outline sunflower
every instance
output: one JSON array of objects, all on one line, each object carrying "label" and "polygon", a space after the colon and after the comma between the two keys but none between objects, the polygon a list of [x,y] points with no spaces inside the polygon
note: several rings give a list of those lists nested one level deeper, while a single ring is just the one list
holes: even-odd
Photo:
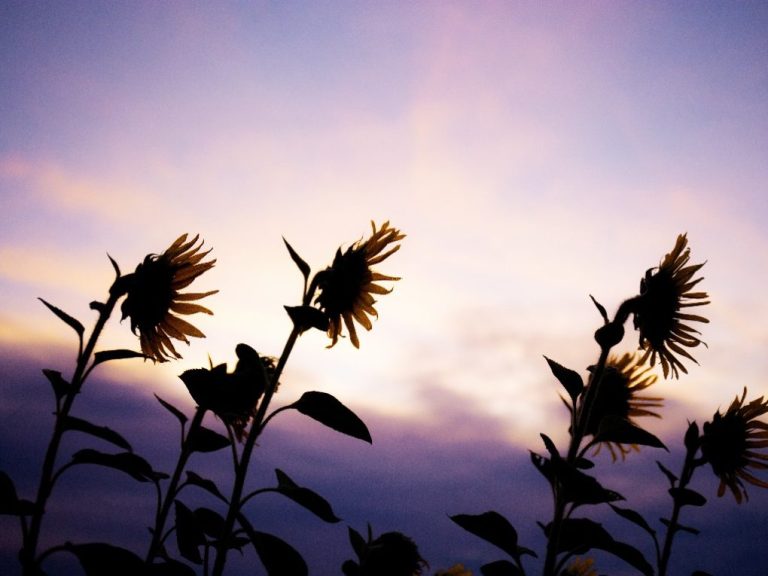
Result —
[{"label": "sunflower", "polygon": [[560,574],[560,576],[597,576],[597,571],[594,567],[594,559],[587,557],[580,557],[572,560],[568,565]]},{"label": "sunflower", "polygon": [[640,294],[633,302],[634,326],[640,332],[639,341],[640,348],[645,351],[643,361],[650,359],[650,366],[655,365],[657,357],[660,361],[665,378],[670,375],[675,378],[679,378],[679,371],[688,373],[678,356],[697,362],[686,349],[695,347],[702,343],[698,336],[700,333],[685,322],[698,322],[707,323],[708,319],[698,315],[683,313],[681,309],[709,304],[708,293],[699,291],[694,293],[693,289],[703,278],[692,279],[705,263],[687,266],[690,256],[686,234],[680,234],[672,251],[665,256],[658,268],[648,270],[640,285]]},{"label": "sunflower", "polygon": [[134,272],[124,277],[126,297],[122,305],[122,319],[130,318],[131,330],[139,335],[142,354],[158,362],[181,357],[173,346],[171,339],[189,343],[187,336],[202,338],[204,334],[197,328],[177,315],[188,315],[198,313],[213,314],[210,310],[194,302],[219,291],[216,290],[200,293],[179,293],[199,276],[214,266],[216,260],[202,261],[211,251],[200,252],[203,242],[198,243],[198,235],[188,241],[187,234],[183,234],[161,255],[149,254]]},{"label": "sunflower", "polygon": [[390,227],[387,221],[377,230],[375,223],[371,222],[372,233],[369,239],[356,243],[343,252],[339,247],[331,266],[318,273],[315,279],[320,292],[315,301],[329,320],[328,335],[332,340],[330,347],[334,346],[342,334],[342,325],[346,326],[352,344],[359,349],[359,342],[354,322],[360,323],[367,331],[373,327],[369,316],[378,317],[377,312],[373,306],[375,302],[373,294],[385,294],[392,292],[374,282],[381,281],[397,281],[399,277],[387,276],[371,270],[371,266],[380,263],[398,250],[401,245],[389,246],[405,237],[398,229]]},{"label": "sunflower", "polygon": [[345,576],[420,576],[428,564],[421,556],[417,546],[411,538],[399,532],[387,532],[372,541],[366,542],[358,553],[360,562],[346,561],[341,568]]},{"label": "sunflower", "polygon": [[714,473],[720,480],[718,495],[722,497],[728,487],[738,503],[749,498],[742,480],[757,487],[768,488],[768,482],[754,476],[748,469],[768,470],[768,453],[759,451],[759,449],[768,447],[768,423],[756,419],[768,413],[768,401],[761,397],[744,405],[747,391],[746,386],[741,398],[737,396],[724,414],[716,413],[712,421],[704,424],[701,445],[703,457],[711,466]]},{"label": "sunflower", "polygon": [[661,416],[652,410],[663,407],[663,399],[659,397],[650,397],[638,395],[656,382],[658,375],[651,373],[651,367],[644,366],[641,358],[636,354],[626,353],[620,357],[609,356],[598,392],[590,411],[589,423],[586,428],[587,433],[597,437],[603,436],[607,439],[598,443],[596,454],[604,444],[609,450],[614,461],[619,453],[623,460],[631,450],[638,450],[637,445],[627,445],[610,441],[610,430],[605,430],[605,423],[613,421],[624,421],[636,426],[634,418],[650,416],[660,418]]}]

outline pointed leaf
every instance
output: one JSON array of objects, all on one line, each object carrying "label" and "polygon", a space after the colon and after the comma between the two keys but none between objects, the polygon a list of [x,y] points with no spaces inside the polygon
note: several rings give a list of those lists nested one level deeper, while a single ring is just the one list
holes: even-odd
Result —
[{"label": "pointed leaf", "polygon": [[63,421],[64,430],[73,431],[79,431],[96,437],[111,443],[116,446],[131,452],[133,447],[117,432],[107,427],[95,425],[83,419],[71,416],[66,416]]},{"label": "pointed leaf", "polygon": [[326,500],[310,489],[299,486],[286,474],[282,470],[276,469],[278,484],[277,491],[305,508],[326,522],[331,523],[335,523],[340,520],[334,513],[331,506]]},{"label": "pointed leaf", "polygon": [[176,499],[175,504],[175,520],[177,544],[179,551],[184,558],[198,565],[202,564],[202,557],[199,550],[199,546],[207,544],[204,533],[196,516],[193,512],[180,501]]},{"label": "pointed leaf", "polygon": [[[683,525],[678,523],[674,528],[675,531],[682,531],[687,532],[694,535],[700,535],[700,530],[692,527]],[[668,529],[672,528],[671,521],[665,518],[660,518],[660,520]]]},{"label": "pointed leaf", "polygon": [[591,294],[590,297],[592,301],[598,310],[601,316],[606,324],[610,322],[609,321],[607,313],[605,307],[598,302]]},{"label": "pointed leaf", "polygon": [[220,499],[226,502],[227,500],[220,491],[212,480],[206,479],[191,471],[186,471],[187,477],[186,483],[197,486],[205,490]]},{"label": "pointed leaf", "polygon": [[500,560],[480,566],[481,575],[485,576],[522,576],[520,569],[511,562],[507,560]]},{"label": "pointed leaf", "polygon": [[606,417],[601,421],[599,430],[594,439],[599,442],[612,442],[622,444],[629,444],[642,445],[660,448],[668,451],[666,447],[658,437],[622,418]]},{"label": "pointed leaf", "polygon": [[142,559],[131,551],[105,543],[94,543],[75,545],[68,542],[64,547],[77,557],[86,575],[91,576],[117,575],[140,574],[144,572],[144,563]]},{"label": "pointed leaf", "polygon": [[366,426],[360,418],[333,396],[323,392],[311,391],[303,394],[301,398],[290,407],[343,434],[372,443],[370,434]]},{"label": "pointed leaf", "polygon": [[140,352],[127,349],[115,349],[113,350],[99,351],[94,354],[94,360],[93,365],[95,365],[112,360],[136,358],[142,358],[146,359],[150,358]]},{"label": "pointed leaf", "polygon": [[489,511],[478,515],[459,514],[449,517],[458,525],[469,532],[496,546],[514,558],[519,557],[519,551],[517,542],[518,538],[517,532],[508,520],[500,514],[494,511]]},{"label": "pointed leaf", "polygon": [[348,527],[348,534],[351,545],[353,549],[359,560],[362,560],[366,547],[366,542],[362,535],[351,527]]},{"label": "pointed leaf", "polygon": [[656,532],[639,513],[631,509],[620,508],[612,504],[608,505],[618,514],[643,529],[655,538]]},{"label": "pointed leaf", "polygon": [[217,451],[230,445],[230,440],[224,436],[210,429],[201,426],[190,433],[190,437],[188,438],[192,451],[203,452],[205,453]]},{"label": "pointed leaf", "polygon": [[312,306],[284,306],[295,327],[302,333],[309,329],[314,328],[324,332],[328,331],[329,319],[327,315],[318,309]]},{"label": "pointed leaf", "polygon": [[310,267],[298,254],[288,242],[284,237],[283,240],[285,244],[293,261],[297,266],[301,272],[304,277],[305,281],[306,281],[311,271]]},{"label": "pointed leaf", "polygon": [[198,523],[204,533],[215,539],[220,539],[224,537],[225,520],[220,514],[208,508],[200,507],[195,510],[194,513]]},{"label": "pointed leaf", "polygon": [[61,372],[44,368],[42,371],[51,384],[57,399],[60,400],[65,397],[70,387],[70,383],[63,378]]},{"label": "pointed leaf", "polygon": [[186,415],[180,410],[175,407],[171,404],[169,402],[165,401],[155,394],[155,396],[159,403],[178,419],[183,426],[188,419]]},{"label": "pointed leaf", "polygon": [[[559,552],[569,552],[575,554],[582,554],[591,549],[599,549],[612,554],[625,561],[646,576],[653,576],[653,568],[647,561],[640,551],[629,545],[615,540],[600,524],[585,518],[569,518],[563,521],[558,549]],[[545,533],[549,532],[550,526],[546,527]]]},{"label": "pointed leaf", "polygon": [[60,309],[41,298],[38,298],[42,303],[60,319],[76,331],[81,338],[82,338],[84,331],[83,325],[77,320]]},{"label": "pointed leaf", "polygon": [[545,356],[545,358],[554,376],[556,377],[566,390],[571,398],[574,402],[582,392],[584,385],[582,378],[578,373],[561,365]]},{"label": "pointed leaf", "polygon": [[693,490],[685,488],[674,487],[669,489],[670,494],[676,502],[682,506],[688,505],[695,506],[704,506],[708,500],[703,495]]},{"label": "pointed leaf", "polygon": [[671,486],[675,486],[678,479],[677,476],[664,466],[660,461],[656,461],[656,463],[659,468],[665,475],[669,481]]},{"label": "pointed leaf", "polygon": [[167,477],[167,475],[153,470],[148,462],[139,456],[130,452],[123,452],[115,454],[109,454],[90,449],[84,449],[75,453],[72,458],[73,464],[93,464],[112,468],[124,472],[140,482],[152,481]]},{"label": "pointed leaf", "polygon": [[[276,536],[262,532],[256,531],[249,523],[244,527],[269,576],[308,576],[308,567],[300,554],[291,546]],[[243,525],[242,515],[239,522]]]},{"label": "pointed leaf", "polygon": [[34,503],[23,499],[18,498],[14,483],[9,475],[4,472],[0,471],[0,515],[12,515],[17,516],[34,514]]}]

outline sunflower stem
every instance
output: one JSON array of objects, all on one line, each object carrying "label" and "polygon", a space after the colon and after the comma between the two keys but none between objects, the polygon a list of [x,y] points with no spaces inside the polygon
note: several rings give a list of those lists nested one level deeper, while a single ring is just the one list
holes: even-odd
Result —
[{"label": "sunflower stem", "polygon": [[[300,327],[294,326],[287,340],[273,375],[270,379],[263,398],[259,405],[258,411],[254,418],[239,461],[236,465],[236,474],[223,533],[225,544],[217,549],[212,574],[214,576],[221,576],[224,570],[228,548],[226,544],[233,533],[235,522],[240,512],[244,488],[250,460],[257,440],[263,429],[263,423],[272,398],[276,390],[280,377],[292,350],[301,332]],[[306,295],[304,301],[308,300]]]},{"label": "sunflower stem", "polygon": [[181,475],[186,466],[188,460],[192,453],[190,438],[195,434],[201,425],[206,412],[205,408],[198,406],[182,443],[180,454],[164,499],[161,498],[162,504],[158,503],[158,509],[155,520],[155,525],[145,561],[149,565],[159,553],[163,538],[163,533],[168,515],[178,493]]},{"label": "sunflower stem", "polygon": [[[669,561],[671,556],[673,540],[679,528],[679,518],[683,504],[681,500],[673,496],[673,508],[669,523],[667,527],[664,544],[659,559],[657,576],[666,576]],[[698,448],[697,444],[686,448],[686,455],[677,488],[681,489],[685,489],[690,482],[694,472],[698,464],[695,458]]]},{"label": "sunflower stem", "polygon": [[57,407],[53,432],[45,454],[33,513],[20,556],[23,576],[31,576],[39,574],[39,563],[43,558],[37,559],[37,549],[46,505],[52,491],[56,475],[54,470],[59,449],[63,435],[66,430],[65,424],[74,402],[90,372],[88,366],[101,333],[115,306],[124,293],[118,288],[119,278],[111,286],[109,298],[100,313],[85,347],[80,346],[74,374],[62,404]]}]

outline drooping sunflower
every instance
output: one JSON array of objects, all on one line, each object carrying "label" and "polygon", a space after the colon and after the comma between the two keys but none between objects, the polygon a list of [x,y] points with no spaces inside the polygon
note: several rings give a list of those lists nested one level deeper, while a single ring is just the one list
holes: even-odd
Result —
[{"label": "drooping sunflower", "polygon": [[723,496],[726,488],[730,490],[739,504],[748,498],[744,482],[763,488],[768,488],[768,482],[753,475],[750,470],[768,470],[768,453],[760,450],[768,447],[768,423],[757,419],[768,412],[768,401],[761,397],[744,404],[747,392],[746,386],[741,397],[736,397],[724,414],[719,411],[714,415],[712,421],[704,424],[701,440],[701,448],[704,459],[710,464],[714,473],[720,480],[717,496]]},{"label": "drooping sunflower", "polygon": [[353,345],[359,349],[359,341],[355,326],[355,321],[369,331],[372,327],[370,316],[377,317],[377,312],[374,307],[374,294],[387,294],[392,290],[375,283],[381,281],[398,281],[398,277],[389,276],[373,271],[371,267],[385,260],[400,248],[399,244],[390,246],[406,237],[397,229],[389,226],[389,222],[385,222],[378,230],[372,221],[372,234],[367,240],[356,243],[343,252],[339,247],[331,266],[318,273],[315,279],[319,293],[315,301],[329,320],[328,335],[332,340],[330,347],[335,345],[345,326]]},{"label": "drooping sunflower", "polygon": [[658,268],[648,270],[640,285],[640,295],[633,300],[634,327],[639,331],[639,344],[644,353],[644,361],[650,359],[650,365],[654,366],[658,356],[665,378],[670,375],[675,378],[679,378],[679,372],[688,373],[678,356],[697,362],[686,349],[695,347],[702,343],[699,337],[700,332],[690,326],[687,322],[698,322],[707,323],[708,319],[703,316],[685,313],[682,309],[709,304],[708,293],[692,290],[703,278],[693,278],[704,264],[688,265],[690,253],[686,234],[680,234],[672,251],[665,256]]},{"label": "drooping sunflower", "polygon": [[122,319],[130,318],[131,330],[139,336],[142,353],[158,362],[181,357],[173,346],[172,339],[188,343],[188,337],[205,337],[200,330],[179,316],[198,313],[213,314],[209,309],[195,302],[219,291],[215,290],[199,293],[180,293],[183,289],[190,285],[195,279],[215,265],[216,260],[202,261],[211,251],[201,252],[203,241],[198,244],[199,235],[187,241],[187,234],[183,234],[161,255],[149,254],[134,272],[122,278],[125,287],[126,297],[122,304]]},{"label": "drooping sunflower", "polygon": [[589,413],[589,421],[586,428],[586,433],[606,440],[597,443],[597,452],[603,446],[607,447],[614,462],[619,454],[623,460],[631,450],[639,450],[636,445],[622,444],[611,440],[610,423],[624,421],[636,426],[635,418],[650,416],[660,418],[660,414],[653,410],[663,407],[663,399],[659,397],[651,397],[639,395],[657,381],[657,375],[652,372],[650,367],[643,364],[642,359],[638,354],[625,353],[621,357],[609,356],[600,386]]}]

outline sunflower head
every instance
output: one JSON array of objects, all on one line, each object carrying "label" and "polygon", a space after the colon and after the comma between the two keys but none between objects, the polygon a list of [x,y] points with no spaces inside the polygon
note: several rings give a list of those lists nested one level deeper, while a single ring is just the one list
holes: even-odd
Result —
[{"label": "sunflower head", "polygon": [[674,249],[664,257],[658,268],[648,270],[640,285],[640,295],[633,300],[634,327],[639,331],[639,344],[644,353],[644,360],[649,358],[652,367],[659,358],[665,377],[679,378],[679,371],[688,372],[678,357],[682,356],[694,362],[697,362],[686,349],[695,347],[702,343],[698,331],[690,326],[688,322],[709,322],[705,317],[684,312],[686,308],[708,304],[708,293],[700,291],[694,291],[694,287],[703,279],[693,277],[704,264],[688,265],[690,250],[687,246],[687,236],[683,234],[678,236]]},{"label": "sunflower head", "polygon": [[361,550],[357,550],[359,557],[359,564],[350,560],[345,562],[342,569],[345,576],[419,576],[427,565],[426,561],[422,558],[414,541],[400,532],[387,532],[372,541],[365,542]]},{"label": "sunflower head", "polygon": [[598,572],[594,567],[594,559],[587,557],[579,557],[570,561],[563,571],[560,574],[560,576],[597,576]]},{"label": "sunflower head", "polygon": [[198,406],[210,410],[234,431],[236,437],[242,442],[248,423],[256,413],[259,401],[275,371],[275,362],[274,358],[259,355],[252,347],[239,343],[236,348],[237,362],[234,371],[228,372],[225,363],[207,369],[186,370],[180,377]]},{"label": "sunflower head", "polygon": [[603,446],[607,447],[614,462],[619,454],[623,460],[631,450],[638,450],[637,445],[626,445],[610,440],[610,422],[627,422],[636,426],[635,418],[649,416],[661,418],[654,410],[663,406],[663,398],[644,396],[640,394],[656,382],[657,376],[651,372],[651,368],[643,365],[638,355],[626,353],[620,357],[609,356],[597,394],[589,412],[589,421],[586,428],[586,432],[604,440],[597,445],[597,452]]},{"label": "sunflower head", "polygon": [[159,255],[149,254],[133,273],[121,278],[127,296],[122,304],[122,319],[130,318],[131,330],[139,336],[142,353],[149,358],[159,362],[181,357],[173,346],[172,339],[188,343],[188,337],[204,337],[203,333],[193,325],[178,316],[199,313],[213,314],[210,310],[194,302],[217,292],[217,290],[201,293],[180,293],[199,276],[214,266],[216,260],[202,261],[211,250],[200,252],[203,242],[198,243],[198,235],[188,241],[185,233],[177,239],[166,251]]},{"label": "sunflower head", "polygon": [[338,249],[331,266],[318,273],[315,279],[319,293],[315,301],[329,320],[328,335],[332,340],[329,347],[334,346],[342,334],[343,326],[346,326],[352,344],[359,349],[359,341],[355,326],[355,322],[361,325],[368,331],[372,328],[371,317],[377,317],[377,312],[374,307],[374,294],[386,294],[390,291],[375,282],[382,281],[396,281],[400,278],[381,274],[372,270],[371,267],[383,261],[398,250],[400,245],[392,245],[406,237],[398,229],[390,227],[387,221],[378,230],[372,221],[372,234],[367,240],[358,242],[344,251]]},{"label": "sunflower head", "polygon": [[768,453],[760,450],[768,447],[768,424],[757,419],[768,412],[768,401],[761,397],[745,404],[746,387],[741,397],[734,400],[724,414],[717,412],[711,422],[704,423],[701,441],[701,448],[704,459],[710,464],[714,473],[720,480],[717,496],[723,496],[726,489],[730,490],[739,504],[748,498],[744,482],[763,488],[768,488],[768,482],[755,477],[750,470],[765,470],[768,466]]}]

